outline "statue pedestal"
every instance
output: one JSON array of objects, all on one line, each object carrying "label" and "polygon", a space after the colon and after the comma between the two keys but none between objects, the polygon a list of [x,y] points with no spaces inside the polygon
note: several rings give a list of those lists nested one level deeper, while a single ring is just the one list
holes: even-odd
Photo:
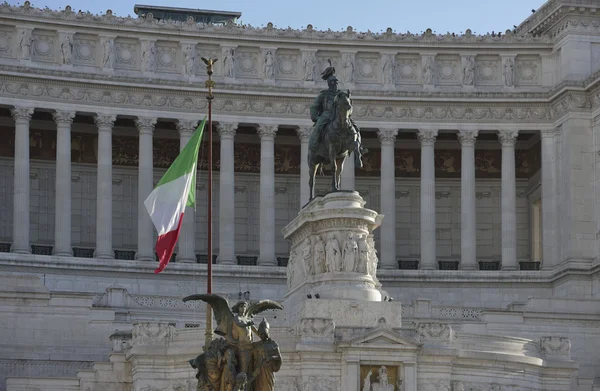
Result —
[{"label": "statue pedestal", "polygon": [[381,223],[383,216],[372,210],[364,208],[365,202],[356,191],[339,191],[315,198],[300,211],[297,217],[283,229],[283,236],[292,242],[288,267],[288,292],[285,297],[284,307],[292,312],[300,311],[299,305],[308,299],[325,300],[344,300],[382,302],[382,296],[376,274],[378,260],[374,246],[373,232]]}]

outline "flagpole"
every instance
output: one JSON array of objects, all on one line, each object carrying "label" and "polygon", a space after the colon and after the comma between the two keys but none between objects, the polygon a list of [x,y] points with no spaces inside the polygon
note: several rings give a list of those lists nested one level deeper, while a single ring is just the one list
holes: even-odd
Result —
[{"label": "flagpole", "polygon": [[[216,59],[209,59],[205,61],[207,70],[208,80],[204,83],[208,91],[206,98],[208,102],[208,199],[207,222],[208,226],[207,230],[208,236],[207,285],[207,293],[212,294],[212,255],[213,249],[212,244],[212,170],[213,166],[212,157],[212,110],[213,90],[215,83],[212,79],[213,70],[212,66]],[[213,339],[212,314],[211,306],[207,303],[206,310],[206,321],[205,344],[205,348],[208,347]]]}]

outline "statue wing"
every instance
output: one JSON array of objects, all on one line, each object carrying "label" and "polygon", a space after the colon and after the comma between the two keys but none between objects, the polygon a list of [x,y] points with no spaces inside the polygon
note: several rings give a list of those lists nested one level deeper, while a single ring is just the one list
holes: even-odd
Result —
[{"label": "statue wing", "polygon": [[196,300],[200,300],[209,304],[213,310],[215,319],[217,320],[217,327],[214,332],[224,337],[227,333],[227,326],[233,321],[233,314],[229,306],[227,299],[219,295],[213,294],[197,294],[195,295],[188,296],[183,299],[184,302]]},{"label": "statue wing", "polygon": [[283,310],[283,306],[277,302],[272,300],[261,300],[250,305],[247,311],[247,314],[250,318],[261,312],[272,309],[276,309]]}]

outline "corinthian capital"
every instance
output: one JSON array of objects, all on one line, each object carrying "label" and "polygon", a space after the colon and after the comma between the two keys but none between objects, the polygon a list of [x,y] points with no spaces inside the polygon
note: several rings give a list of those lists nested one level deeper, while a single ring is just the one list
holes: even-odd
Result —
[{"label": "corinthian capital", "polygon": [[502,130],[498,131],[498,137],[500,142],[503,147],[506,146],[510,146],[514,147],[518,134],[518,130]]},{"label": "corinthian capital", "polygon": [[94,119],[96,124],[99,129],[106,130],[106,129],[111,130],[116,120],[116,115],[109,115],[99,114],[94,117]]},{"label": "corinthian capital", "polygon": [[11,111],[13,117],[15,121],[24,121],[29,122],[34,111],[34,108],[28,107],[14,107]]},{"label": "corinthian capital", "polygon": [[73,119],[75,116],[75,112],[71,111],[55,111],[53,114],[54,119],[58,126],[59,125],[66,125],[70,126],[72,123]]},{"label": "corinthian capital", "polygon": [[422,146],[433,146],[436,140],[436,138],[438,134],[438,130],[430,129],[420,129],[417,135],[420,142]]},{"label": "corinthian capital", "polygon": [[219,122],[217,130],[221,139],[233,139],[235,135],[237,127],[238,127],[238,123],[233,123]]},{"label": "corinthian capital", "polygon": [[178,120],[176,127],[180,134],[180,136],[191,136],[194,132],[197,126],[198,121],[196,120]]},{"label": "corinthian capital", "polygon": [[462,129],[464,130],[459,130],[458,137],[461,146],[474,146],[478,135],[478,130],[474,129]]},{"label": "corinthian capital", "polygon": [[307,142],[310,138],[313,128],[312,126],[300,126],[296,131],[299,138],[300,138],[301,142]]},{"label": "corinthian capital", "polygon": [[275,136],[278,129],[278,125],[275,125],[267,124],[265,125],[259,125],[257,129],[258,134],[261,140],[265,140],[274,139]]},{"label": "corinthian capital", "polygon": [[398,129],[380,129],[376,132],[380,140],[382,146],[383,145],[394,145],[396,137],[398,133]]},{"label": "corinthian capital", "polygon": [[157,122],[157,118],[149,117],[139,117],[135,119],[136,128],[137,127],[140,134],[152,134],[154,130],[155,126]]}]

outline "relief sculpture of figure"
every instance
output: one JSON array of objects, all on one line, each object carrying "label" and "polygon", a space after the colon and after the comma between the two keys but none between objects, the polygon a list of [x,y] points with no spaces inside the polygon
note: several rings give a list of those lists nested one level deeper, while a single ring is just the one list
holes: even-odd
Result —
[{"label": "relief sculpture of figure", "polygon": [[474,56],[466,56],[463,60],[463,85],[467,86],[471,86],[474,84],[475,72],[475,63]]},{"label": "relief sculpture of figure", "polygon": [[326,246],[326,272],[329,273],[337,272],[341,270],[341,253],[338,242],[333,233],[329,233],[328,236]]},{"label": "relief sculpture of figure", "polygon": [[24,29],[20,31],[19,43],[20,51],[20,60],[29,60],[31,56],[31,46],[33,38],[32,37],[32,30]]},{"label": "relief sculpture of figure", "polygon": [[343,79],[342,81],[345,83],[354,83],[354,78],[355,66],[353,60],[353,58],[351,54],[346,54],[344,55],[343,66],[344,70]]},{"label": "relief sculpture of figure", "polygon": [[282,360],[278,344],[270,338],[269,332],[270,328],[269,324],[264,318],[258,328],[258,334],[261,340],[253,343],[253,360],[255,367],[257,367],[253,388],[254,391],[267,391],[275,389],[275,383],[274,374],[280,370],[282,364]]},{"label": "relief sculpture of figure", "polygon": [[369,251],[368,256],[368,260],[369,260],[367,269],[368,273],[376,282],[378,281],[376,275],[378,263],[378,259],[377,254],[372,236],[367,237],[367,242]]},{"label": "relief sculpture of figure", "polygon": [[368,273],[369,259],[369,247],[367,242],[365,238],[366,235],[359,235],[357,245],[358,243],[358,261],[355,268],[355,272],[366,274]]},{"label": "relief sculpture of figure", "polygon": [[381,366],[378,371],[378,382],[372,384],[372,390],[375,391],[395,391],[395,387],[393,384],[389,384],[388,374],[387,373],[387,369],[385,366]]},{"label": "relief sculpture of figure", "polygon": [[65,35],[63,40],[61,43],[61,56],[62,64],[69,65],[71,64],[71,62],[73,47],[72,39],[70,35]]},{"label": "relief sculpture of figure", "polygon": [[513,80],[514,68],[513,59],[511,58],[506,58],[505,57],[503,66],[504,84],[506,86],[513,86]]},{"label": "relief sculpture of figure", "polygon": [[423,84],[426,85],[432,85],[433,83],[433,62],[431,57],[426,57],[425,62],[423,68]]},{"label": "relief sculpture of figure", "polygon": [[183,73],[188,76],[190,76],[194,74],[195,53],[195,49],[193,45],[187,45],[184,50],[183,53]]},{"label": "relief sculpture of figure", "polygon": [[317,239],[314,248],[313,253],[314,266],[313,264],[315,274],[320,274],[325,272],[325,245],[323,241],[319,235],[317,235]]},{"label": "relief sculpture of figure", "polygon": [[304,62],[304,80],[307,81],[314,81],[314,78],[316,62],[314,56],[314,54],[310,53],[308,53],[306,58]]},{"label": "relief sculpture of figure", "polygon": [[329,89],[321,91],[314,101],[310,108],[311,119],[315,124],[309,140],[309,152],[308,156],[310,199],[314,199],[314,182],[317,170],[325,164],[332,164],[332,181],[331,192],[340,190],[341,173],[345,159],[354,151],[355,166],[359,168],[363,166],[362,155],[368,151],[362,147],[360,131],[351,117],[352,111],[352,104],[350,91],[338,91],[338,80],[335,74],[335,69],[329,59],[329,66],[322,74],[322,79],[327,81]]},{"label": "relief sculpture of figure", "polygon": [[302,246],[302,256],[306,270],[307,274],[310,275],[314,275],[315,271],[313,265],[312,253],[311,244],[310,238],[306,238],[303,243]]},{"label": "relief sculpture of figure", "polygon": [[102,41],[102,68],[111,68],[113,64],[112,65],[113,49],[113,40],[109,38],[103,38]]},{"label": "relief sculpture of figure", "polygon": [[349,272],[353,272],[356,262],[358,259],[358,245],[356,241],[352,232],[350,232],[347,236],[344,246],[343,251],[343,263],[344,271]]},{"label": "relief sculpture of figure", "polygon": [[386,55],[385,58],[382,70],[383,76],[383,83],[387,85],[393,84],[394,64],[394,57],[391,55]]},{"label": "relief sculpture of figure", "polygon": [[[240,301],[230,308],[227,299],[219,295],[213,294],[198,294],[185,297],[183,301],[201,300],[209,304],[213,311],[217,326],[214,333],[224,338],[226,350],[220,350],[222,365],[213,365],[209,367],[205,359],[201,359],[202,355],[195,359],[192,365],[198,367],[199,377],[199,385],[201,384],[200,376],[206,384],[210,384],[214,391],[223,391],[223,387],[233,387],[232,380],[240,373],[248,374],[248,383],[252,383],[266,362],[252,363],[253,350],[257,346],[253,344],[253,334],[261,335],[254,325],[253,318],[257,314],[267,310],[274,309],[282,310],[283,306],[273,300],[261,300],[256,302]],[[254,391],[273,391],[273,389],[258,389]],[[214,380],[220,378],[220,382],[215,386]],[[234,360],[236,373],[234,375]],[[216,353],[217,359],[220,353]],[[203,364],[205,368],[200,368]],[[216,339],[211,345],[215,344]]]},{"label": "relief sculpture of figure", "polygon": [[265,55],[264,72],[265,79],[269,79],[270,80],[274,79],[275,69],[275,60],[271,50],[267,51]]},{"label": "relief sculpture of figure", "polygon": [[224,59],[224,76],[226,77],[233,78],[234,76],[234,49],[230,48],[226,52]]},{"label": "relief sculpture of figure", "polygon": [[295,267],[296,259],[295,261],[296,255],[295,250],[291,250],[290,253],[290,257],[289,257],[286,270],[287,274],[288,290],[293,286],[293,281],[295,273]]}]

